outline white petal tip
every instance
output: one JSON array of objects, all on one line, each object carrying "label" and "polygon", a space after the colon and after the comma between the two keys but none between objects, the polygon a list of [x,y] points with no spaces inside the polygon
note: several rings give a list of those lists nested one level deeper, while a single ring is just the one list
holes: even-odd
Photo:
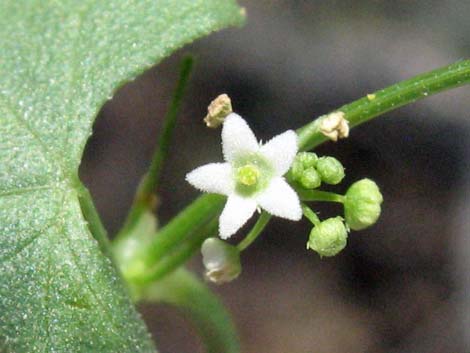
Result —
[{"label": "white petal tip", "polygon": [[302,212],[298,196],[288,183],[282,178],[274,178],[269,186],[258,198],[258,202],[261,207],[269,213],[275,216],[294,221],[300,220],[302,216]]},{"label": "white petal tip", "polygon": [[227,163],[211,163],[197,168],[187,174],[185,178],[187,182],[199,190],[205,192],[229,195],[235,185],[232,177],[231,166]]},{"label": "white petal tip", "polygon": [[240,197],[236,195],[230,195],[219,219],[219,236],[223,239],[227,239],[238,231],[248,220],[252,216],[255,211],[257,206],[255,201],[251,199],[247,199]]},{"label": "white petal tip", "polygon": [[288,130],[279,135],[276,136],[263,145],[260,150],[263,155],[274,167],[278,176],[284,175],[289,169],[298,151],[298,135],[292,130]]},{"label": "white petal tip", "polygon": [[231,113],[226,118],[222,130],[222,147],[225,160],[230,162],[234,160],[239,154],[255,152],[259,150],[259,146],[255,136],[245,120],[236,113]]}]

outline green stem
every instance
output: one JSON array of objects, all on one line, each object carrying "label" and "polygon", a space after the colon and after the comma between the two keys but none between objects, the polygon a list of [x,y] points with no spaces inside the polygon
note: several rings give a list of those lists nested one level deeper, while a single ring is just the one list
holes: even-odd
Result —
[{"label": "green stem", "polygon": [[193,322],[195,327],[199,332],[206,347],[206,353],[238,353],[240,350],[235,328],[230,316],[218,298],[199,280],[194,275],[182,268],[181,268],[170,275],[155,283],[143,290],[140,299],[144,301],[164,302],[178,307],[182,309],[184,314],[188,315]]},{"label": "green stem", "polygon": [[158,146],[154,153],[148,172],[142,179],[140,183],[134,200],[123,227],[117,237],[124,237],[132,232],[133,227],[138,223],[138,220],[145,211],[149,209],[153,211],[156,205],[156,198],[154,194],[158,184],[162,169],[163,163],[168,155],[170,144],[176,125],[177,117],[179,112],[193,66],[193,59],[190,55],[182,59],[179,78],[169,108],[165,117],[163,127],[158,139]]},{"label": "green stem", "polygon": [[295,188],[295,189],[299,196],[302,201],[324,201],[329,202],[344,203],[344,196],[336,193],[316,190],[308,190],[301,188]]},{"label": "green stem", "polygon": [[150,194],[156,189],[161,173],[163,162],[167,157],[171,140],[176,124],[176,119],[180,110],[182,102],[193,66],[194,59],[190,56],[186,56],[182,61],[180,71],[179,80],[172,99],[169,109],[165,118],[163,128],[159,138],[159,145],[153,156],[149,170],[142,187],[142,192],[145,194]]},{"label": "green stem", "polygon": [[302,203],[302,206],[301,204],[303,214],[310,222],[316,226],[318,226],[321,222],[317,215],[306,205]]},{"label": "green stem", "polygon": [[[470,60],[464,60],[442,68],[426,73],[396,84],[376,92],[369,96],[372,98],[365,97],[343,106],[336,110],[345,113],[345,117],[349,122],[350,127],[354,127],[382,114],[418,100],[443,91],[470,83]],[[322,118],[321,117],[297,130],[300,150],[309,150],[329,139],[320,132],[319,128]]]},{"label": "green stem", "polygon": [[84,217],[88,225],[90,231],[93,236],[97,241],[99,245],[101,250],[104,254],[110,258],[112,258],[111,245],[105,229],[102,223],[98,213],[95,207],[90,193],[86,187],[83,184],[79,183],[77,187],[78,191],[78,198],[81,210]]},{"label": "green stem", "polygon": [[198,198],[175,217],[154,236],[150,244],[144,249],[142,261],[148,267],[152,266],[169,251],[175,247],[190,234],[196,231],[213,219],[219,214],[225,201],[225,197],[220,195],[212,194],[204,194]]},{"label": "green stem", "polygon": [[271,215],[270,215],[264,211],[263,211],[258,219],[256,223],[248,234],[237,246],[238,250],[241,251],[245,250],[247,247],[253,243],[268,223],[271,218]]},{"label": "green stem", "polygon": [[190,258],[201,246],[205,239],[215,235],[217,231],[218,222],[216,218],[214,218],[199,231],[195,234],[193,234],[184,241],[178,244],[177,248],[163,257],[151,268],[142,275],[134,280],[139,284],[148,284],[153,282],[159,280],[176,269]]}]

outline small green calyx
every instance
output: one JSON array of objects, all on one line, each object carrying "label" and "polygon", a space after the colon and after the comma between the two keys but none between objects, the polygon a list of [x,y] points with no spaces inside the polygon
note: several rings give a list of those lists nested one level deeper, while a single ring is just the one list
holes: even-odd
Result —
[{"label": "small green calyx", "polygon": [[345,248],[347,241],[347,234],[348,232],[342,218],[338,216],[339,217],[330,218],[322,222],[314,227],[311,232],[307,244],[307,249],[311,249],[318,253],[322,257],[330,257],[335,255]]},{"label": "small green calyx", "polygon": [[381,212],[381,205],[383,201],[383,197],[376,183],[369,179],[363,179],[351,185],[345,196],[344,208],[346,221],[349,227],[354,230],[361,230],[375,224],[379,217]]},{"label": "small green calyx", "polygon": [[243,166],[238,168],[236,174],[236,178],[239,183],[246,186],[252,186],[258,183],[258,182],[260,175],[260,171],[258,167],[252,164],[247,164]]}]

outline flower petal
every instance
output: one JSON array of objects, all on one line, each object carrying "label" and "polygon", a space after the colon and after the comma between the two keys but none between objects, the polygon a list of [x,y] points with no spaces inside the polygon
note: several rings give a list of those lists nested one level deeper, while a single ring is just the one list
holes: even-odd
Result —
[{"label": "flower petal", "polygon": [[260,152],[270,163],[275,170],[277,176],[282,176],[288,171],[293,161],[298,150],[297,139],[297,135],[293,130],[289,130],[276,136],[270,140],[260,148]]},{"label": "flower petal", "polygon": [[244,198],[235,194],[229,196],[226,204],[219,219],[219,234],[222,239],[227,239],[243,226],[256,210],[257,205],[254,199],[250,198]]},{"label": "flower petal", "polygon": [[224,159],[229,162],[233,161],[238,155],[251,153],[259,151],[259,145],[254,134],[244,119],[235,113],[231,113],[226,118],[223,125],[222,134],[222,144]]},{"label": "flower petal", "polygon": [[258,205],[272,215],[296,221],[301,219],[302,212],[298,196],[288,183],[281,177],[274,177],[271,181],[269,186],[257,198]]},{"label": "flower petal", "polygon": [[232,166],[228,163],[211,163],[197,168],[186,175],[186,179],[191,185],[204,192],[228,195],[233,191],[235,184],[232,172]]}]

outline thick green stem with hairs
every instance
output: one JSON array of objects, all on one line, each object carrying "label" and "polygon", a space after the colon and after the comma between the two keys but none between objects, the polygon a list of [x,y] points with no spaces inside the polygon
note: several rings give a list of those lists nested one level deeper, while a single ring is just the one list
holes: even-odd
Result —
[{"label": "thick green stem with hairs", "polygon": [[[156,266],[162,261],[173,264],[189,257],[197,248],[193,245],[203,241],[199,238],[212,235],[212,230],[204,231],[207,227],[212,225],[221,210],[226,198],[220,195],[210,194],[205,194],[200,196],[146,241],[135,243],[139,235],[135,234],[117,239],[113,243],[114,256],[120,263],[121,271],[126,279],[136,285],[144,285],[151,278]],[[158,279],[166,274],[159,269]],[[127,253],[132,247],[132,255]],[[166,269],[173,270],[172,265]],[[172,256],[177,257],[172,260]]]},{"label": "thick green stem with hairs", "polygon": [[148,269],[139,277],[134,279],[134,284],[143,285],[151,283],[159,280],[176,269],[187,261],[201,246],[205,239],[216,235],[218,222],[217,219],[214,218],[201,229],[193,233],[186,239],[178,244],[176,248],[165,255],[157,261],[155,265]]},{"label": "thick green stem with hairs", "polygon": [[187,207],[169,222],[168,224],[158,231],[153,240],[146,248],[142,254],[142,260],[144,264],[151,266],[159,259],[164,256],[167,252],[172,250],[175,246],[186,238],[190,233],[194,233],[213,219],[218,216],[225,201],[225,197],[220,195],[210,194],[206,194],[197,198],[192,204]]}]

